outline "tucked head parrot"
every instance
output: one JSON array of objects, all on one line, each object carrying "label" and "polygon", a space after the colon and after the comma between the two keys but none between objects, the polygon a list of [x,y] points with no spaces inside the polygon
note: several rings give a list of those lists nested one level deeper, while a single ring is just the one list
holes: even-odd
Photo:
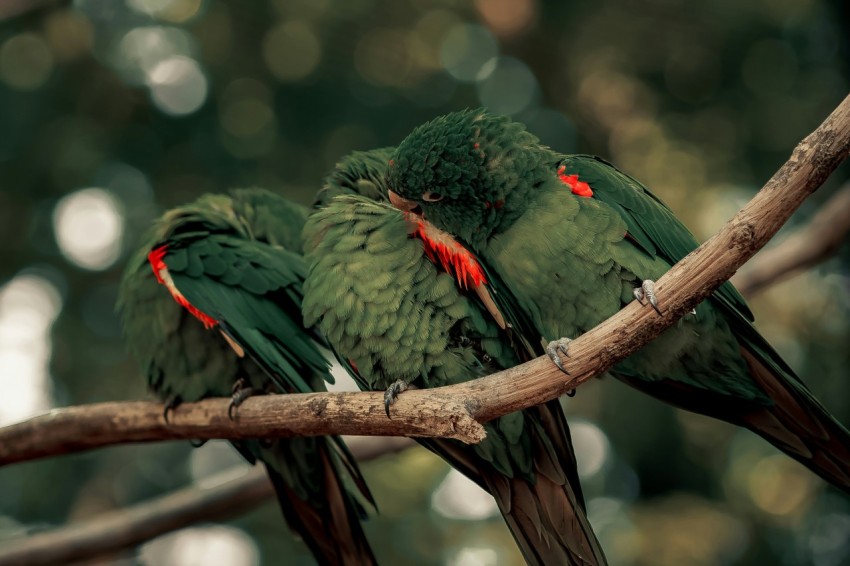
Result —
[{"label": "tucked head parrot", "polygon": [[[207,195],[190,204],[168,211],[154,225],[137,255],[129,263],[120,287],[119,303],[126,337],[154,392],[171,407],[209,397],[233,396],[233,407],[251,394],[325,391],[324,381],[331,381],[329,366],[319,347],[325,344],[315,332],[304,329],[300,310],[305,267],[301,252],[300,236],[307,210],[263,189],[240,189],[227,194]],[[287,439],[234,441],[234,446],[249,462],[263,461],[276,491],[283,514],[291,528],[300,535],[321,564],[371,564],[375,562],[359,521],[367,516],[358,498],[374,504],[353,458],[338,437],[309,437]]]},{"label": "tucked head parrot", "polygon": [[[416,128],[398,147],[389,170],[390,198],[397,207],[419,214],[469,247],[487,271],[493,273],[497,302],[509,299],[528,324],[512,321],[511,311],[502,313],[508,323],[522,329],[529,343],[550,342],[549,353],[560,366],[559,352],[566,351],[568,342],[614,314],[634,297],[658,307],[652,282],[698,245],[691,233],[656,196],[640,183],[599,158],[582,155],[561,155],[544,146],[519,123],[479,110],[451,113]],[[612,374],[636,388],[675,406],[747,427],[842,490],[850,492],[850,433],[828,413],[752,324],[753,317],[740,294],[727,282],[683,319],[644,348],[614,367]]]},{"label": "tucked head parrot", "polygon": [[[343,361],[356,369],[355,378],[363,390],[389,390],[388,401],[409,383],[425,388],[460,382],[514,365],[523,358],[474,293],[466,294],[461,288],[481,283],[482,273],[470,269],[472,257],[456,251],[451,238],[413,216],[404,215],[387,204],[357,194],[364,188],[386,195],[386,170],[390,149],[347,157],[333,172],[319,198],[323,207],[311,215],[304,230],[305,253],[311,267],[304,287],[304,323],[317,325]],[[558,400],[486,423],[487,438],[475,447],[447,439],[419,439],[421,443],[494,496],[500,509],[526,560],[531,564],[605,564],[605,557],[586,517],[569,431]]]}]

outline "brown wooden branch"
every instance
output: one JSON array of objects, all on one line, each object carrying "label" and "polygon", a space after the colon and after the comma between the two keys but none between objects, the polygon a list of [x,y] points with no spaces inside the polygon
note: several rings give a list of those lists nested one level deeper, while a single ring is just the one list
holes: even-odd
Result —
[{"label": "brown wooden branch", "polygon": [[[224,520],[238,515],[270,499],[274,492],[263,468],[259,466],[234,479],[234,470],[225,471],[202,481],[211,487],[191,486],[129,507],[101,514],[92,519],[36,534],[17,540],[5,541],[0,551],[0,566],[65,564],[94,558],[137,546],[160,535],[203,521]],[[412,440],[397,437],[381,438],[353,437],[345,439],[352,453],[361,463],[383,455],[401,451],[413,445]]]},{"label": "brown wooden branch", "polygon": [[171,423],[164,422],[161,405],[150,403],[110,403],[62,409],[0,430],[0,465],[118,443],[183,438],[230,438],[330,434],[442,436],[475,443],[484,437],[482,422],[559,397],[639,349],[716,289],[772,237],[800,205],[850,153],[850,99],[849,95],[813,133],[806,137],[762,190],[715,235],[677,264],[655,284],[663,316],[635,302],[573,342],[567,366],[571,375],[563,375],[546,356],[481,379],[436,389],[407,391],[393,406],[393,420],[385,417],[381,393],[327,393],[303,395],[284,395],[250,398],[240,407],[237,421],[227,420],[227,400],[217,399],[182,405],[173,414]]},{"label": "brown wooden branch", "polygon": [[237,409],[234,421],[228,417],[229,399],[212,399],[180,405],[170,413],[166,423],[162,404],[151,402],[110,402],[57,409],[23,422],[0,428],[0,465],[91,449],[119,443],[144,442],[179,439],[282,437],[340,434],[380,436],[442,436],[474,443],[484,438],[484,429],[467,410],[464,399],[453,399],[451,393],[432,395],[422,390],[409,392],[416,401],[416,408],[393,412],[393,420],[387,419],[382,393],[334,393],[256,396],[248,399]]},{"label": "brown wooden branch", "polygon": [[771,285],[812,267],[824,261],[833,255],[845,241],[850,230],[850,182],[836,192],[820,209],[804,227],[798,229],[775,247],[763,250],[752,259],[732,280],[736,287],[746,296],[754,295]]}]

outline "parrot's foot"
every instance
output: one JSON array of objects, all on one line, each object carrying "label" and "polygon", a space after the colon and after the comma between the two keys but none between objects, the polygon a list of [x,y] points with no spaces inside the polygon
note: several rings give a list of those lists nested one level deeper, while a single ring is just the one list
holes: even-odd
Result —
[{"label": "parrot's foot", "polygon": [[247,381],[243,378],[239,378],[233,385],[232,390],[231,400],[228,406],[228,416],[230,420],[234,420],[235,417],[234,412],[244,401],[255,394],[254,389],[248,385]]},{"label": "parrot's foot", "polygon": [[410,386],[409,382],[399,379],[390,385],[390,387],[386,390],[384,394],[385,410],[388,418],[391,418],[390,411],[390,407],[396,400],[399,394],[407,390]]},{"label": "parrot's foot", "polygon": [[635,297],[641,305],[645,305],[647,301],[660,316],[662,313],[659,308],[654,288],[655,282],[648,279],[643,281],[641,287],[635,288],[633,292]]},{"label": "parrot's foot", "polygon": [[560,354],[570,357],[569,350],[569,345],[572,340],[565,337],[549,342],[546,348],[546,352],[555,365],[563,372],[569,376],[569,371],[564,367]]},{"label": "parrot's foot", "polygon": [[177,406],[181,404],[182,401],[179,395],[173,394],[166,398],[164,402],[163,417],[167,425],[169,422],[169,412],[173,413]]}]

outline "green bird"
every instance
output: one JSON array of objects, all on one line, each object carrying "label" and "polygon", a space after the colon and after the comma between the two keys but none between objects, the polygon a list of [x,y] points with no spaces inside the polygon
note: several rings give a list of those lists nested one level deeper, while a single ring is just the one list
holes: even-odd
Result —
[{"label": "green bird", "polygon": [[[458,283],[473,285],[484,275],[473,267],[470,255],[452,252],[457,249],[446,235],[414,217],[406,217],[386,203],[386,169],[391,147],[372,152],[355,154],[340,162],[318,197],[321,208],[310,216],[304,231],[305,252],[310,268],[304,287],[304,324],[317,325],[344,363],[356,369],[355,378],[361,390],[387,390],[387,408],[403,384],[413,383],[426,388],[461,382],[518,364],[522,358],[476,296],[463,293]],[[569,431],[558,400],[486,423],[487,439],[474,447],[449,439],[418,439],[421,443],[493,495],[526,560],[531,564],[605,565],[605,557],[587,519]]]},{"label": "green bird", "polygon": [[[570,341],[616,313],[635,297],[659,309],[652,282],[699,245],[693,236],[665,205],[644,186],[601,159],[592,156],[559,154],[544,146],[520,124],[480,109],[447,114],[417,128],[397,147],[389,169],[390,199],[399,209],[420,214],[472,251],[489,275],[498,315],[530,344],[548,344],[547,351],[560,368]],[[850,433],[826,411],[752,324],[753,316],[741,296],[728,281],[692,312],[644,348],[615,366],[611,373],[631,386],[673,405],[749,428],[838,488],[850,492]]]},{"label": "green bird", "polygon": [[[165,213],[154,225],[137,254],[130,260],[121,284],[118,307],[122,314],[125,335],[153,391],[166,402],[165,414],[179,403],[233,395],[231,410],[251,394],[325,391],[325,381],[332,382],[328,362],[320,350],[326,344],[315,332],[304,328],[301,314],[302,286],[306,272],[300,239],[307,209],[263,189],[236,189],[227,194],[211,194]],[[283,514],[291,529],[301,537],[321,564],[371,564],[376,563],[359,521],[367,516],[359,499],[375,504],[351,454],[338,437],[306,437],[286,439],[233,441],[233,445],[250,463],[263,462],[274,487]]]}]

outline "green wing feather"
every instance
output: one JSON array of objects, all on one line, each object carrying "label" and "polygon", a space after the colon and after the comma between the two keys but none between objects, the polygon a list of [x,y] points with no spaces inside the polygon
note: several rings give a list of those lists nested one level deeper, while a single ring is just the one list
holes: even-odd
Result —
[{"label": "green wing feather", "polygon": [[[357,367],[358,385],[367,390],[383,390],[399,378],[430,388],[472,379],[518,363],[517,354],[490,316],[460,292],[452,276],[440,272],[425,256],[421,241],[409,238],[409,227],[398,210],[362,197],[342,195],[312,215],[305,226],[305,250],[311,265],[305,286],[304,313],[306,325],[317,324],[339,355]],[[488,438],[474,447],[450,440],[419,440],[494,496],[528,562],[534,564],[602,564],[606,560],[586,518],[570,438],[559,402],[508,415],[485,425]]]},{"label": "green wing feather", "polygon": [[[631,385],[677,406],[748,427],[840,488],[850,491],[850,434],[814,398],[799,378],[752,325],[753,316],[742,297],[727,281],[697,308],[697,316],[685,318],[640,351],[617,365],[612,372]],[[582,197],[567,196],[556,191],[554,199],[572,202],[554,210],[555,216],[576,204],[586,213],[575,217],[576,228],[565,224],[558,236],[572,235],[552,245],[564,251],[577,250],[587,265],[606,265],[597,262],[615,258],[613,269],[620,262],[625,291],[640,279],[657,276],[697,247],[697,241],[661,201],[639,183],[600,159],[587,156],[569,156],[560,160],[568,174],[575,174],[593,188],[593,201],[600,202],[624,222],[626,237],[603,250],[601,259],[581,250],[583,234],[604,228],[598,223],[609,212],[582,201]],[[614,314],[610,300],[599,314],[606,317]],[[631,300],[629,293],[623,292],[622,304]],[[572,305],[558,304],[556,309],[567,309]],[[647,259],[655,261],[655,267],[647,263]],[[572,278],[570,284],[582,283]],[[512,289],[521,293],[528,289]]]},{"label": "green wing feather", "polygon": [[[204,238],[187,241],[173,240],[164,259],[176,286],[192,305],[218,321],[226,332],[267,370],[282,391],[303,393],[322,389],[318,383],[308,383],[304,376],[319,375],[331,382],[328,362],[319,351],[311,333],[305,330],[300,322],[301,288],[304,276],[303,258],[293,253],[254,241],[245,241],[225,235],[209,235]],[[172,267],[171,257],[172,249],[176,255],[182,252],[187,259],[184,270]]]},{"label": "green wing feather", "polygon": [[[648,255],[660,257],[672,266],[700,245],[695,238],[664,203],[648,189],[636,180],[618,170],[612,165],[597,156],[573,155],[563,159],[567,174],[576,174],[593,188],[593,198],[605,203],[613,208],[625,222],[631,239]],[[753,316],[744,299],[728,280],[713,295],[731,310],[749,321],[753,321]]]},{"label": "green wing feather", "polygon": [[[263,189],[237,189],[227,195],[205,195],[193,203],[167,212],[153,227],[141,249],[129,263],[122,283],[118,308],[122,311],[125,333],[154,391],[164,398],[193,401],[207,397],[228,396],[236,379],[245,378],[254,390],[265,391],[273,382],[279,392],[324,390],[323,379],[329,379],[328,364],[319,349],[325,342],[302,325],[300,310],[304,260],[289,248],[301,252],[300,234],[307,210]],[[310,437],[269,441],[246,440],[233,443],[250,462],[262,459],[275,486],[284,516],[322,563],[371,563],[375,561],[359,523],[366,511],[346,485],[349,476],[363,500],[375,505],[351,454],[339,438]],[[210,331],[170,296],[165,286],[158,284],[147,260],[148,251],[166,245],[164,260],[174,285],[192,305],[219,323]],[[247,356],[238,357],[220,330],[243,348]]]}]

